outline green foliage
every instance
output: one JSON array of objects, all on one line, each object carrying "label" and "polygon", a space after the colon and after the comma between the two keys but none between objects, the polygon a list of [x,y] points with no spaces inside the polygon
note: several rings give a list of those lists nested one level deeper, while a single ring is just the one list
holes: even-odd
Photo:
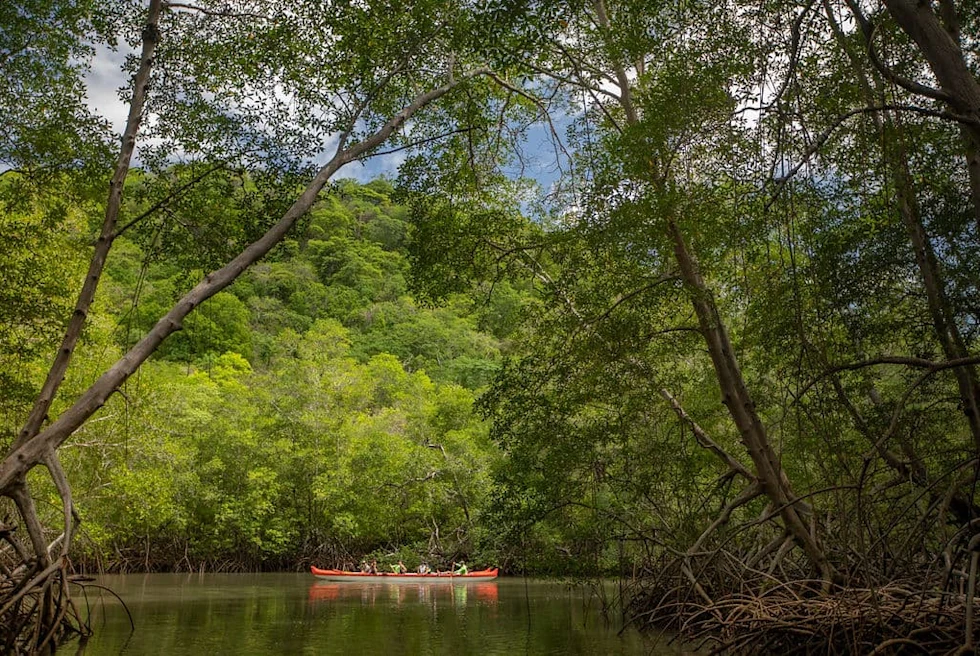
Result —
[{"label": "green foliage", "polygon": [[[976,439],[963,417],[970,384],[952,374],[931,376],[892,365],[833,372],[833,365],[899,354],[936,361],[976,351],[976,209],[964,202],[970,193],[961,128],[915,108],[931,103],[883,79],[866,59],[867,45],[830,7],[798,9],[781,4],[627,2],[609,3],[489,3],[500,44],[535,44],[506,59],[506,76],[516,104],[533,97],[552,123],[568,124],[567,140],[555,146],[554,166],[564,173],[548,191],[555,206],[514,203],[514,187],[495,178],[507,164],[487,156],[497,148],[468,134],[403,167],[403,185],[413,209],[412,260],[420,295],[431,302],[506,280],[519,287],[529,281],[538,302],[526,305],[513,350],[481,403],[506,458],[497,470],[492,525],[506,533],[485,542],[529,567],[590,571],[675,558],[711,526],[711,543],[731,554],[756,552],[758,501],[724,514],[742,484],[664,400],[672,397],[721,450],[752,467],[744,425],[735,428],[731,380],[745,379],[746,398],[797,495],[805,495],[843,569],[848,569],[857,536],[892,559],[892,531],[908,536],[903,564],[913,569],[937,552],[908,546],[942,538],[914,525],[913,499],[933,498],[922,481],[941,481],[976,455]],[[910,79],[921,79],[920,56],[882,12],[875,36],[890,45],[889,65]],[[705,349],[721,329],[732,344],[721,349],[737,367]],[[899,112],[855,112],[900,99],[908,104]],[[540,10],[543,20],[519,22],[503,13]],[[946,488],[975,504],[975,490],[950,482]],[[514,206],[540,211],[525,227]],[[523,125],[509,125],[495,134],[524,134]],[[917,467],[918,484],[900,472]]]},{"label": "green foliage", "polygon": [[[71,391],[102,372],[104,359],[139,340],[195,282],[264,232],[289,207],[313,166],[342,138],[356,140],[385,124],[413,98],[478,65],[494,70],[446,97],[425,118],[402,126],[383,148],[426,146],[403,163],[398,182],[336,180],[271,256],[200,307],[136,377],[76,437],[78,448],[65,454],[95,548],[151,567],[233,559],[247,567],[294,562],[313,553],[340,559],[372,551],[413,560],[406,547],[441,557],[478,550],[520,567],[593,573],[669,558],[697,541],[710,517],[721,517],[716,544],[749,554],[782,533],[752,520],[764,510],[758,499],[726,514],[739,474],[717,452],[749,464],[750,431],[733,423],[732,402],[773,450],[788,483],[813,508],[813,525],[847,567],[859,538],[874,544],[858,561],[922,563],[936,554],[892,553],[888,531],[905,531],[908,545],[940,542],[926,520],[890,517],[896,509],[965,503],[973,514],[975,491],[952,474],[975,454],[979,438],[961,418],[972,385],[962,367],[927,370],[844,365],[875,357],[954,359],[977,351],[977,208],[970,206],[961,127],[894,81],[920,77],[921,59],[901,54],[915,45],[884,16],[875,16],[875,36],[897,77],[881,80],[852,21],[839,22],[830,4],[681,2],[556,3],[532,1],[365,3],[250,1],[248,21],[214,0],[164,13],[147,108],[143,170],[129,177],[116,241]],[[142,15],[125,3],[31,1],[0,6],[0,100],[8,125],[1,138],[0,377],[3,442],[15,431],[67,312],[99,208],[86,198],[93,172],[106,164],[105,127],[82,103],[82,77],[94,47]],[[551,137],[556,180],[545,190],[523,178],[532,159],[521,141],[544,131]],[[967,47],[975,42],[976,9],[963,11]]]},{"label": "green foliage", "polygon": [[222,292],[203,303],[199,309],[185,321],[183,330],[167,342],[160,350],[161,356],[176,360],[190,361],[214,354],[232,352],[250,358],[252,354],[251,334],[249,328],[249,313],[244,303],[232,294]]},{"label": "green foliage", "polygon": [[0,54],[0,105],[4,110],[4,129],[0,139],[0,170],[14,169],[37,182],[53,174],[88,168],[90,173],[108,164],[110,138],[107,123],[93,114],[84,101],[85,88],[83,78],[97,44],[115,44],[115,32],[122,2],[112,0],[107,2],[88,0],[27,0],[0,5]]},{"label": "green foliage", "polygon": [[[90,208],[69,193],[41,197],[25,193],[24,179],[11,172],[0,180],[0,328],[0,445],[19,427],[14,425],[32,399],[43,373],[44,360],[50,357],[61,337],[65,322],[73,309],[75,289],[84,273],[84,244],[88,237],[87,226]],[[64,178],[58,183],[52,182],[53,188],[69,192],[61,186],[71,184]]]},{"label": "green foliage", "polygon": [[[511,327],[522,296],[513,288],[499,315],[486,320],[482,301],[462,298],[448,308],[422,308],[405,295],[407,210],[390,202],[391,184],[382,181],[363,186],[343,180],[320,203],[296,239],[196,310],[138,374],[75,438],[80,447],[65,454],[89,541],[86,554],[111,553],[117,567],[187,567],[194,563],[223,561],[253,567],[290,563],[316,552],[329,559],[400,547],[439,562],[476,548],[471,538],[490,499],[489,471],[497,456],[484,421],[473,412],[474,390],[487,386],[497,368],[499,341],[476,327],[485,321]],[[139,223],[116,241],[93,331],[77,359],[80,378],[66,383],[72,391],[108,359],[144,334],[195,277],[183,267],[205,264],[191,249],[154,246],[154,225]],[[40,296],[70,299],[63,255],[70,231],[85,215],[71,206],[58,212],[6,215],[10,226],[46,239],[41,250],[29,251],[10,240],[11,276],[31,274]],[[216,171],[202,197],[231,189],[214,222],[240,222],[244,200],[219,177],[235,175]],[[141,177],[127,212],[133,217],[174,181],[167,175]],[[48,315],[32,316],[46,306],[23,295],[6,309],[22,332]],[[167,220],[181,226],[185,216],[206,225],[210,204],[175,205]],[[10,353],[24,363],[29,341],[11,331]],[[346,292],[350,303],[339,312],[334,302]],[[63,316],[65,307],[51,306],[51,317]]]},{"label": "green foliage", "polygon": [[[493,456],[484,425],[472,413],[473,394],[461,388],[436,386],[422,373],[409,374],[392,355],[378,355],[362,365],[352,359],[346,330],[334,321],[320,321],[295,341],[293,353],[276,358],[270,369],[254,372],[242,356],[230,352],[212,361],[209,371],[191,371],[162,361],[147,367],[139,390],[130,390],[126,421],[115,417],[115,404],[105,411],[111,425],[95,424],[86,430],[87,439],[96,439],[114,463],[100,489],[81,489],[78,503],[87,524],[94,526],[100,547],[136,551],[148,540],[156,563],[174,557],[172,539],[184,544],[193,560],[226,557],[245,563],[273,562],[281,558],[296,558],[313,544],[328,545],[342,553],[362,553],[379,545],[426,543],[434,526],[449,535],[467,528],[464,506],[475,512],[483,506],[488,481],[480,476]],[[121,429],[129,431],[126,440],[105,443]]]}]

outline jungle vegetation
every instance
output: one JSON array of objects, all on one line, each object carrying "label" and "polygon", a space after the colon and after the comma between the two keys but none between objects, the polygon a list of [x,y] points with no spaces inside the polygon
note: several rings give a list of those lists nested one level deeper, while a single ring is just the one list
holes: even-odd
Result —
[{"label": "jungle vegetation", "polygon": [[[403,546],[419,557],[456,557],[485,504],[495,451],[472,401],[494,374],[521,305],[518,290],[499,294],[489,305],[462,295],[449,307],[420,307],[408,293],[408,209],[390,202],[391,185],[382,179],[365,186],[342,180],[316,204],[297,233],[225,291],[207,300],[93,419],[78,430],[62,458],[82,523],[74,564],[90,571],[176,570],[209,571],[292,568],[313,562],[354,562],[375,549]],[[102,283],[103,296],[74,363],[77,373],[65,383],[77,389],[146,334],[203,266],[198,252],[180,256],[171,247],[184,238],[202,244],[211,236],[222,249],[245,215],[266,201],[257,199],[251,181],[227,172],[214,175],[166,211],[168,217],[118,237]],[[61,237],[32,254],[50,262],[52,280],[85,265],[84,220],[65,220]],[[133,175],[127,195],[136,200],[157,180]],[[8,397],[10,417],[25,411],[29,397]],[[8,214],[25,231],[37,214]],[[22,372],[21,386],[30,387],[29,373],[43,371],[43,361]],[[165,173],[177,179],[193,175],[176,168]],[[51,488],[45,500],[57,507],[57,492]],[[208,209],[216,200],[224,217]]]},{"label": "jungle vegetation", "polygon": [[[328,558],[341,565],[368,552],[450,558],[460,555],[522,571],[629,578],[634,622],[672,628],[721,652],[973,652],[980,541],[980,406],[977,262],[980,238],[980,9],[972,2],[899,0],[677,2],[505,0],[395,3],[32,0],[0,8],[2,261],[0,355],[3,524],[0,606],[5,647],[32,653],[87,629],[68,602],[77,568],[201,569],[289,568]],[[84,99],[84,77],[96,51],[126,43],[129,117],[120,141]],[[402,156],[397,179],[358,184],[342,177],[369,157]]]}]

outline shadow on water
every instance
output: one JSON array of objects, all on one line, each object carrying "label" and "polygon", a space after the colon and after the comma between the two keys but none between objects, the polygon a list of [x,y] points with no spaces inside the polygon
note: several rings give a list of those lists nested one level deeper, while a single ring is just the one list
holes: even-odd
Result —
[{"label": "shadow on water", "polygon": [[90,656],[125,654],[567,654],[684,654],[680,648],[652,642],[630,629],[618,634],[621,627],[603,617],[587,596],[589,591],[552,582],[503,578],[493,582],[469,583],[336,583],[313,580],[306,574],[202,575],[153,575],[105,576],[99,583],[111,587],[131,610],[137,629],[132,632],[122,604],[106,594],[91,606],[105,616],[92,623],[96,633],[78,652]]}]

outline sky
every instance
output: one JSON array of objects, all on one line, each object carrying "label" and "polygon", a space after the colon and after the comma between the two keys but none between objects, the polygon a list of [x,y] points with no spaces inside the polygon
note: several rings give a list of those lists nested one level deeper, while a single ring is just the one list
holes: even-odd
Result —
[{"label": "sky", "polygon": [[103,45],[96,47],[96,54],[91,63],[91,67],[85,78],[87,103],[93,112],[109,120],[115,132],[121,136],[127,118],[128,106],[119,98],[118,89],[128,84],[127,78],[121,69],[125,54],[123,50],[114,51]]},{"label": "sky", "polygon": [[[115,50],[103,45],[97,46],[90,68],[85,77],[86,91],[86,103],[95,114],[109,121],[113,130],[120,139],[126,124],[129,108],[128,104],[130,79],[123,70],[123,65],[126,55],[135,52],[123,43]],[[338,173],[338,177],[351,178],[365,183],[382,175],[396,177],[398,167],[407,157],[406,151],[390,155],[370,158],[364,162],[353,162],[347,165]],[[140,144],[146,141],[138,139],[133,164],[137,168],[140,164]],[[124,90],[123,95],[127,100],[121,100],[120,89]]]},{"label": "sky", "polygon": [[[119,47],[115,50],[103,45],[97,46],[89,71],[85,77],[87,103],[93,112],[109,121],[115,133],[121,137],[127,118],[130,79],[123,71],[123,64],[127,54],[136,54],[135,50],[126,45],[125,39],[119,39]],[[550,189],[560,174],[554,165],[554,149],[548,129],[543,126],[532,126],[524,149],[527,156],[523,175],[537,180],[544,190]],[[352,162],[338,172],[337,178],[352,178],[364,183],[382,175],[397,178],[398,168],[411,152],[401,151],[393,154],[369,158],[362,162]],[[137,168],[140,164],[140,145],[146,141],[138,139],[133,164]],[[505,173],[517,175],[519,170],[515,169]],[[119,97],[122,88],[125,101]],[[564,124],[557,127],[563,129],[568,126]],[[325,161],[325,156],[317,159]]]}]

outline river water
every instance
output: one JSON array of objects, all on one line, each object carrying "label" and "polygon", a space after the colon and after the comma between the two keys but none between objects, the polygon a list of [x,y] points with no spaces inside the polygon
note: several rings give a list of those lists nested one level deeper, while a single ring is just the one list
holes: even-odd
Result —
[{"label": "river water", "polygon": [[[90,611],[95,634],[79,652],[89,656],[112,654],[222,655],[285,654],[481,655],[542,654],[649,654],[660,655],[684,653],[680,648],[627,629],[620,635],[617,620],[603,617],[597,597],[587,590],[552,582],[505,578],[489,583],[414,583],[380,584],[319,582],[307,574],[195,575],[154,574],[100,577],[98,583],[109,587],[126,602],[137,628],[132,631],[124,608],[115,598],[92,587],[74,597],[82,612]],[[77,646],[71,643],[63,651],[70,654]]]}]

